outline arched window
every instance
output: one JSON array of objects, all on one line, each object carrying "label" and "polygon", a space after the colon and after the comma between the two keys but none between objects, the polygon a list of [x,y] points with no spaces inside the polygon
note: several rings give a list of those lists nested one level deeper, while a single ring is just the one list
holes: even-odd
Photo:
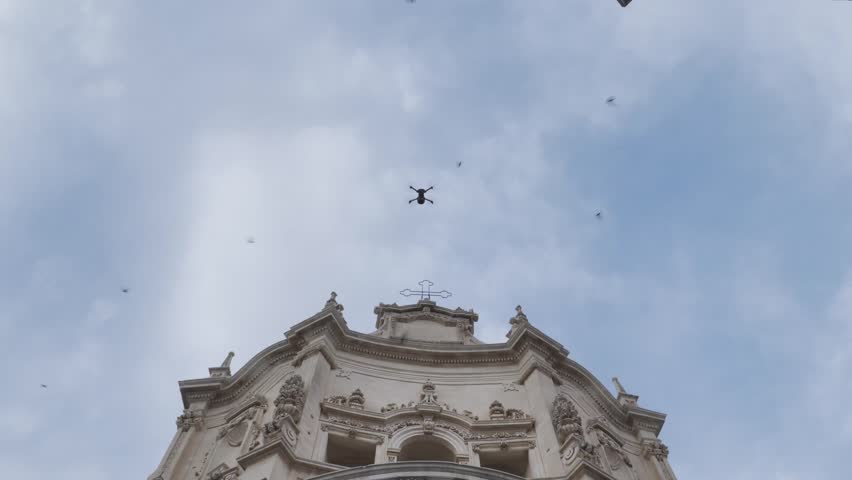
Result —
[{"label": "arched window", "polygon": [[403,444],[399,454],[398,461],[402,462],[407,461],[442,461],[456,463],[456,458],[455,453],[451,447],[443,441],[431,435],[422,435],[410,439]]}]

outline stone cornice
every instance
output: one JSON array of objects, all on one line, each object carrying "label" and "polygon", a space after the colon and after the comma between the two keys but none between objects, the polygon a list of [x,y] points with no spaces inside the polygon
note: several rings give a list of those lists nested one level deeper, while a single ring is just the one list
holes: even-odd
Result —
[{"label": "stone cornice", "polygon": [[[387,424],[407,417],[423,415],[423,405],[417,405],[398,409],[383,413],[355,409],[328,402],[324,402],[320,404],[322,414],[329,416],[337,415],[343,417],[348,417],[376,424]],[[474,420],[462,414],[456,413],[436,405],[436,409],[432,413],[435,417],[452,421],[472,431],[491,430],[499,429],[506,430],[518,430],[529,431],[535,427],[535,420],[531,418],[504,419],[498,420]]]},{"label": "stone cornice", "polygon": [[237,463],[245,470],[251,465],[271,455],[277,455],[284,459],[289,463],[325,472],[335,472],[340,470],[344,470],[344,467],[302,458],[296,455],[291,448],[283,439],[279,438],[260,447],[246,453],[236,459]]},{"label": "stone cornice", "polygon": [[221,377],[185,380],[179,382],[184,408],[188,408],[190,403],[197,401],[209,401],[211,406],[219,406],[229,403],[244,393],[252,384],[272,367],[281,363],[292,360],[305,343],[300,339],[289,339],[280,341],[268,347],[257,354],[231,377]]},{"label": "stone cornice", "polygon": [[[519,364],[527,351],[533,351],[539,359],[522,371],[521,381],[538,367],[559,383],[569,382],[576,385],[587,394],[614,425],[625,431],[647,430],[658,434],[665,419],[664,414],[636,407],[622,406],[603,384],[585,368],[568,357],[569,352],[560,344],[527,322],[521,324],[514,328],[506,343],[469,345],[406,341],[379,337],[350,330],[340,310],[332,305],[294,326],[285,333],[286,339],[271,345],[256,355],[232,376],[190,380],[179,382],[185,409],[194,401],[207,401],[209,407],[224,406],[240,397],[266,372],[275,365],[294,360],[298,363],[307,356],[314,353],[322,354],[332,367],[336,366],[337,353],[343,351],[367,357],[425,365]],[[446,310],[447,314],[462,316],[472,313],[429,306],[435,310]],[[403,310],[421,308],[415,305],[406,307],[383,305],[379,309]]]},{"label": "stone cornice", "polygon": [[421,300],[417,304],[400,306],[395,303],[390,305],[381,303],[373,310],[377,317],[376,320],[375,328],[380,328],[384,315],[388,313],[395,314],[404,314],[420,312],[431,313],[453,319],[459,319],[468,320],[472,324],[478,320],[478,315],[472,310],[464,310],[460,308],[453,310],[444,307],[438,306],[435,302],[427,300]]}]

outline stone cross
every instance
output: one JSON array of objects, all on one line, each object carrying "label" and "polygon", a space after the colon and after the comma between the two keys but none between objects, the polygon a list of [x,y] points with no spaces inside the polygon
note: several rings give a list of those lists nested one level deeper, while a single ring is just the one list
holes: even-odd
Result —
[{"label": "stone cross", "polygon": [[452,296],[452,293],[445,290],[438,292],[431,292],[431,286],[435,284],[427,279],[422,281],[417,284],[421,285],[421,289],[418,291],[407,289],[400,291],[400,295],[407,296],[420,295],[421,301],[423,298],[430,299],[432,295],[440,296],[442,298],[448,298]]}]

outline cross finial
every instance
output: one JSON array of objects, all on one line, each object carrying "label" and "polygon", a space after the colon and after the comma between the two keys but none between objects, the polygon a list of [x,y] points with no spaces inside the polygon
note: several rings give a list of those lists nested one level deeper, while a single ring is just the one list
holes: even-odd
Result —
[{"label": "cross finial", "polygon": [[617,377],[612,377],[612,381],[616,388],[619,394],[620,393],[626,393],[625,389],[624,388]]},{"label": "cross finial", "polygon": [[424,280],[418,283],[421,287],[420,291],[416,291],[409,289],[407,289],[400,291],[400,295],[407,296],[420,295],[421,300],[425,298],[430,300],[432,295],[439,296],[442,298],[448,298],[452,296],[452,293],[445,290],[438,292],[431,292],[431,286],[435,284],[428,280]]}]

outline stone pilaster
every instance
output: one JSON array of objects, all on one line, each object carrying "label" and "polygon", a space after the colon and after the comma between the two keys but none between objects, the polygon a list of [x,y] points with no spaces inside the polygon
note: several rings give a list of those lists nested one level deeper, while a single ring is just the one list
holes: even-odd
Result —
[{"label": "stone pilaster", "polygon": [[[552,427],[551,413],[552,403],[557,394],[557,390],[550,376],[540,368],[535,368],[526,378],[523,383],[528,397],[528,401],[531,408],[530,414],[536,421],[536,431],[539,445],[551,445],[556,446],[560,444]],[[548,477],[556,477],[564,474],[564,468],[561,461],[558,448],[552,448],[548,451],[543,448],[536,448],[530,458],[537,456],[540,460],[543,471],[541,476]]]},{"label": "stone pilaster", "polygon": [[315,453],[322,448],[317,448],[319,435],[320,404],[327,395],[327,388],[331,383],[331,366],[323,354],[318,350],[304,359],[303,358],[298,370],[305,383],[305,404],[299,424],[300,437],[295,449],[295,454],[303,458],[311,458],[318,461],[324,461],[324,458],[314,458]]}]

